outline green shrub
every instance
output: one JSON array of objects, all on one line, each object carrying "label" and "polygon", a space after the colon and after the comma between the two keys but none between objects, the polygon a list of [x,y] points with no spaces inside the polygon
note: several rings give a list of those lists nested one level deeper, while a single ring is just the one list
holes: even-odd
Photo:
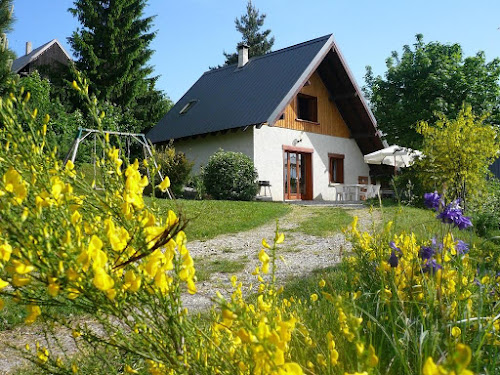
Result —
[{"label": "green shrub", "polygon": [[423,188],[423,183],[418,167],[414,166],[413,167],[405,168],[396,176],[394,176],[392,183],[396,193],[396,195],[401,203],[410,206],[423,207],[423,195],[428,191]]},{"label": "green shrub", "polygon": [[241,153],[220,151],[212,155],[203,171],[203,180],[207,195],[208,194],[215,199],[240,200],[251,200],[256,196],[258,187],[256,183],[257,175],[253,162],[249,157]]},{"label": "green shrub", "polygon": [[182,194],[182,190],[187,182],[194,163],[188,160],[183,152],[176,152],[175,148],[171,145],[164,147],[160,147],[155,150],[155,158],[159,168],[164,176],[168,176],[171,182],[171,188],[174,195],[179,196]]},{"label": "green shrub", "polygon": [[500,224],[500,181],[494,179],[487,182],[487,193],[478,198],[473,200],[470,205],[469,209],[476,233],[480,236],[484,237],[496,234],[497,233],[492,233],[499,230]]}]

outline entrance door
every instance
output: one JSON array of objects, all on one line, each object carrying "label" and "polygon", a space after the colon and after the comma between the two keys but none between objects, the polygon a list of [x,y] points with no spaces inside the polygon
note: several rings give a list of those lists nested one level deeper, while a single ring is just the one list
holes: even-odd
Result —
[{"label": "entrance door", "polygon": [[311,153],[304,153],[293,151],[284,151],[284,189],[285,199],[312,199],[311,161]]}]

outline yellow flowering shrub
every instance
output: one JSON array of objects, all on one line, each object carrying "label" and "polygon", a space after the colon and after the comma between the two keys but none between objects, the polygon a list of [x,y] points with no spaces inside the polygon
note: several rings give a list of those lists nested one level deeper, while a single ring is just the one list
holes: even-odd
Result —
[{"label": "yellow flowering shrub", "polygon": [[[141,358],[152,360],[151,368],[160,363],[174,368],[185,362],[181,357],[184,343],[183,311],[179,296],[184,291],[196,293],[194,263],[186,246],[186,237],[183,231],[184,220],[171,210],[166,217],[161,217],[151,208],[144,204],[142,192],[149,180],[140,174],[138,161],[128,164],[106,138],[103,146],[108,152],[98,163],[106,172],[104,176],[107,189],[102,192],[87,186],[70,160],[65,164],[56,158],[56,150],[46,150],[46,139],[50,118],[38,119],[36,111],[29,112],[27,104],[30,96],[22,90],[0,100],[0,210],[0,299],[8,297],[25,306],[27,311],[26,323],[31,324],[41,319],[74,329],[80,340],[119,347]],[[92,314],[97,329],[76,324],[61,316],[51,316],[52,306],[70,306],[80,312]],[[88,102],[97,127],[103,116],[85,94],[88,89],[84,82],[74,83]],[[44,348],[42,362],[47,369],[64,366]],[[167,178],[159,188],[168,188]],[[105,331],[105,335],[97,334],[96,330]],[[164,354],[178,352],[180,356]]]}]

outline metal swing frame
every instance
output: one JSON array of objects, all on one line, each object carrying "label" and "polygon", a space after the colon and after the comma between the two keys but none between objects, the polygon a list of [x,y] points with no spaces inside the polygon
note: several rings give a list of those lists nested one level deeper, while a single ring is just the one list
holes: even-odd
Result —
[{"label": "metal swing frame", "polygon": [[[163,176],[154,157],[150,144],[143,133],[132,133],[113,131],[109,131],[84,128],[80,127],[73,143],[64,160],[64,166],[70,159],[73,164],[77,155],[78,149],[81,143],[90,136],[93,135],[94,141],[93,156],[94,178],[96,174],[96,170],[97,136],[100,134],[106,135],[104,134],[114,135],[120,137],[125,137],[126,145],[128,151],[127,158],[130,156],[130,140],[135,139],[139,144],[143,146],[144,156],[145,158],[150,157],[152,160],[156,169],[161,182],[164,180]],[[173,194],[169,188],[167,191],[168,198],[173,200]],[[147,170],[148,176],[151,180],[150,175],[149,168]]]}]

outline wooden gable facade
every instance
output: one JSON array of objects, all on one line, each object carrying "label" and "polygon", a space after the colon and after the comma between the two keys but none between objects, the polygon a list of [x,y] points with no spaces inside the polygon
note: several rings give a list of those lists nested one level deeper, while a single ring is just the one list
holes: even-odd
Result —
[{"label": "wooden gable facade", "polygon": [[[350,132],[337,107],[333,100],[330,99],[330,95],[319,75],[315,72],[310,78],[308,82],[292,100],[286,108],[283,114],[283,118],[277,121],[274,126],[289,129],[345,138],[350,138]],[[312,120],[301,118],[300,109],[301,104],[300,101],[310,102],[310,106],[315,106],[315,108],[309,109],[309,113],[313,116]]]}]

